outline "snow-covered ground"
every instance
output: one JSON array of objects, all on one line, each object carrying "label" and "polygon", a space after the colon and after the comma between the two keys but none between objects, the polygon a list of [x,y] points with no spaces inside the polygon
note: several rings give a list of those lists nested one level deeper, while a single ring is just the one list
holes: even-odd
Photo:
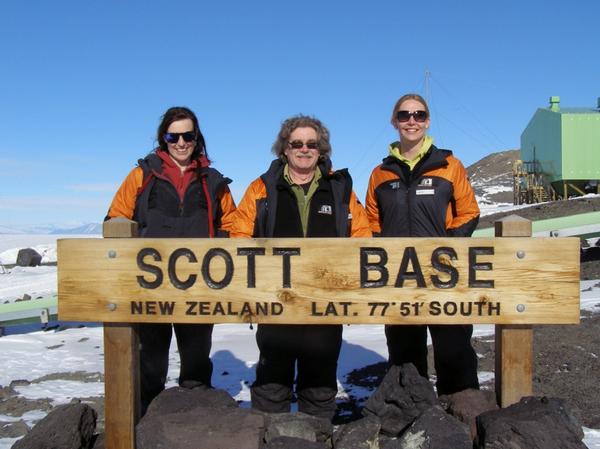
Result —
[{"label": "snow-covered ground", "polygon": [[[102,327],[89,327],[59,331],[38,332],[0,337],[0,386],[7,386],[14,380],[25,379],[32,381],[51,374],[81,371],[88,373],[103,373]],[[254,366],[258,357],[253,331],[246,325],[221,325],[214,326],[212,357],[214,364],[213,385],[225,389],[245,407],[249,406],[249,387],[254,379]],[[382,325],[352,325],[344,328],[344,341],[338,367],[339,398],[347,396],[346,375],[354,369],[385,360],[388,355]],[[26,294],[56,293],[56,267],[46,266],[33,268],[11,268],[8,273],[0,274],[0,304]],[[14,388],[21,396],[31,399],[50,398],[54,404],[65,403],[76,397],[103,396],[103,383],[99,381],[63,380],[49,379]],[[32,247],[45,255],[47,261],[56,261],[56,240],[59,236],[0,235],[0,264],[13,264],[19,248]],[[600,281],[583,281],[581,285],[581,309],[597,310],[600,303],[600,288],[594,286]],[[0,415],[0,423],[23,420],[30,426],[46,414],[42,411],[31,411],[20,417]],[[175,385],[178,374],[178,356],[174,343],[171,348],[168,386]],[[585,429],[585,443],[591,448],[600,448],[600,430]],[[477,325],[474,330],[477,336],[491,335],[494,330],[492,325]],[[368,396],[371,392],[352,385],[352,394],[359,398]],[[13,438],[0,438],[0,449],[8,449],[17,440]],[[493,378],[493,373],[480,372],[481,382]]]}]

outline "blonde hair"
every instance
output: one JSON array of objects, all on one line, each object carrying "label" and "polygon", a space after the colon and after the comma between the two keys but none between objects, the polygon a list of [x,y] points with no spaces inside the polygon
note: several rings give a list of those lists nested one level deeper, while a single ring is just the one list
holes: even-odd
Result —
[{"label": "blonde hair", "polygon": [[391,120],[391,124],[396,128],[396,115],[398,111],[400,106],[404,101],[409,100],[414,100],[419,102],[423,105],[426,112],[429,117],[430,115],[429,109],[426,101],[421,95],[413,93],[409,93],[404,95],[398,99],[394,106],[392,113]]}]

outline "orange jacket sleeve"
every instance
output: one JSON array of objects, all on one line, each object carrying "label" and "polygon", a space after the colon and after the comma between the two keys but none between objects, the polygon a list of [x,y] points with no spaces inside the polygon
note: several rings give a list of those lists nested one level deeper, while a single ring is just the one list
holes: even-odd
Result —
[{"label": "orange jacket sleeve", "polygon": [[143,170],[139,167],[135,167],[128,175],[120,186],[113,199],[107,214],[108,218],[123,217],[128,219],[132,219],[134,213],[138,190],[142,186],[143,178]]},{"label": "orange jacket sleeve", "polygon": [[224,186],[226,187],[218,194],[218,199],[220,204],[220,208],[222,213],[220,222],[221,222],[220,230],[230,232],[234,222],[236,213],[236,206],[233,198],[228,186]]},{"label": "orange jacket sleeve", "polygon": [[266,188],[262,180],[258,178],[250,184],[245,193],[237,208],[230,233],[230,237],[253,238],[255,223],[257,213],[256,208],[256,201],[266,196]]},{"label": "orange jacket sleeve", "polygon": [[379,234],[382,232],[379,213],[379,209],[377,199],[375,192],[376,187],[382,182],[378,179],[382,173],[377,166],[370,175],[365,202],[365,209],[370,228],[373,234]]},{"label": "orange jacket sleeve", "polygon": [[469,181],[466,170],[462,164],[458,159],[451,157],[454,170],[452,174],[453,184],[453,196],[455,203],[455,208],[449,207],[446,218],[446,228],[452,232],[452,235],[457,237],[464,236],[469,236],[476,225],[480,212],[473,189]]},{"label": "orange jacket sleeve", "polygon": [[372,235],[369,225],[369,221],[365,210],[358,200],[354,190],[351,194],[349,202],[349,209],[351,216],[351,226],[350,237],[371,237]]}]

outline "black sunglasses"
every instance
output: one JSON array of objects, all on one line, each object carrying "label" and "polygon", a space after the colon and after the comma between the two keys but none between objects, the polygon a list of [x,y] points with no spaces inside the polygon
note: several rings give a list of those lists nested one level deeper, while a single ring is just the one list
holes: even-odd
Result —
[{"label": "black sunglasses", "polygon": [[174,144],[178,142],[180,137],[183,137],[183,140],[188,143],[196,140],[196,135],[194,131],[189,131],[191,132],[177,133],[172,133],[168,132],[164,134],[164,139],[167,143]]},{"label": "black sunglasses", "polygon": [[292,149],[301,149],[305,146],[309,149],[313,150],[318,149],[318,142],[314,141],[310,141],[306,142],[306,143],[300,140],[296,140],[289,142],[289,144]]},{"label": "black sunglasses", "polygon": [[396,114],[397,120],[400,122],[408,122],[412,116],[416,122],[422,123],[426,121],[428,117],[428,113],[423,110],[419,110],[411,112],[406,110],[399,110]]}]

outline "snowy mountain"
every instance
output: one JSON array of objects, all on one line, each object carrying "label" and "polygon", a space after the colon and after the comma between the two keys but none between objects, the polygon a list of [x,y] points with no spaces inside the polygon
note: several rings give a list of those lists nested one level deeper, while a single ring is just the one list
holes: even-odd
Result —
[{"label": "snowy mountain", "polygon": [[5,234],[25,234],[27,233],[22,230],[20,230],[18,229],[5,226],[0,226],[0,235]]},{"label": "snowy mountain", "polygon": [[52,230],[49,234],[60,234],[71,235],[75,234],[84,235],[91,235],[102,234],[102,223],[89,223],[77,227],[71,228],[57,228]]},{"label": "snowy mountain", "polygon": [[83,224],[79,224],[68,225],[62,224],[52,224],[28,226],[29,225],[15,226],[0,226],[0,234],[27,235],[53,235],[57,234],[68,235],[97,235],[102,233],[102,223],[91,223]]}]

